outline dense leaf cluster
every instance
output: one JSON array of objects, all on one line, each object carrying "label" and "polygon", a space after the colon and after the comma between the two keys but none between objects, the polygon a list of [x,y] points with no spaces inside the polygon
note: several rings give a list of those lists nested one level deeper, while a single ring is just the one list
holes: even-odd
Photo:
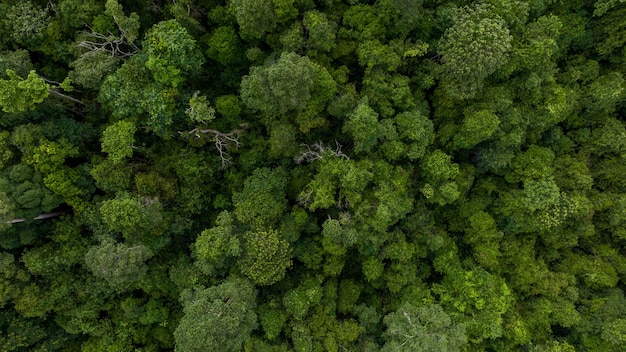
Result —
[{"label": "dense leaf cluster", "polygon": [[626,351],[626,81],[626,2],[622,0],[153,0],[0,0],[0,351],[230,351],[271,352],[302,351]]}]

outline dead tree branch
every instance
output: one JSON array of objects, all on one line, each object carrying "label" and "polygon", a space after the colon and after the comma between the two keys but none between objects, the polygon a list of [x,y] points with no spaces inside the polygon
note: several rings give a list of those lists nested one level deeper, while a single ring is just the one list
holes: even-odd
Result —
[{"label": "dead tree branch", "polygon": [[304,144],[300,144],[308,149],[298,156],[293,158],[296,164],[300,164],[304,162],[311,162],[323,159],[325,155],[342,158],[346,160],[350,158],[341,151],[342,145],[338,141],[334,141],[336,145],[334,149],[326,146],[321,142],[316,143],[312,145]]},{"label": "dead tree branch", "polygon": [[207,138],[213,142],[220,156],[222,167],[223,168],[232,163],[229,155],[228,150],[233,147],[239,148],[241,144],[239,137],[245,131],[246,125],[242,123],[242,128],[231,131],[232,132],[225,133],[212,129],[195,128],[189,131],[179,131],[178,134],[184,137],[193,136],[197,138]]},{"label": "dead tree branch", "polygon": [[132,56],[141,50],[133,43],[127,40],[125,32],[118,26],[119,31],[120,29],[120,36],[118,37],[109,32],[109,36],[96,32],[90,27],[91,31],[90,33],[84,33],[86,39],[78,43],[78,47],[85,48],[89,52],[93,52],[104,51],[109,53],[113,56],[123,59]]}]

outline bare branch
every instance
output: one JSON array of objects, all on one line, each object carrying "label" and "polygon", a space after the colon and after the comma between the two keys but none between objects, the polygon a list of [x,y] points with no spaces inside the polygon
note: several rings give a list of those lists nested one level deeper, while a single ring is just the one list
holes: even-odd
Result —
[{"label": "bare branch", "polygon": [[227,133],[225,133],[212,129],[195,128],[189,131],[179,131],[178,134],[184,137],[193,136],[197,138],[207,138],[211,141],[213,141],[215,146],[218,151],[221,160],[222,168],[224,168],[231,163],[230,156],[227,151],[234,146],[238,149],[241,144],[239,137],[245,131],[246,125],[242,124],[243,129],[237,129]]},{"label": "bare branch", "polygon": [[306,162],[311,162],[323,159],[325,155],[346,159],[346,160],[350,158],[347,155],[343,154],[341,149],[342,147],[340,143],[335,140],[336,148],[327,147],[321,142],[316,143],[312,145],[304,144],[300,144],[308,149],[300,155],[293,158],[297,165]]},{"label": "bare branch", "polygon": [[85,48],[89,52],[105,51],[111,54],[111,56],[122,58],[130,57],[141,50],[133,43],[126,40],[125,32],[118,26],[120,33],[120,38],[110,33],[106,35],[96,32],[92,28],[90,33],[84,33],[87,39],[78,43],[78,47]]},{"label": "bare branch", "polygon": [[49,89],[49,92],[61,98],[67,99],[81,105],[83,105],[85,104],[81,101],[77,99],[62,93],[55,89]]},{"label": "bare branch", "polygon": [[[57,217],[64,214],[66,212],[62,211],[55,211],[57,212],[45,213],[40,214],[36,217],[32,219],[36,220],[41,220],[54,217]],[[11,220],[7,221],[7,223],[15,224],[16,223],[20,223],[26,221],[26,219],[22,218],[16,218]]]},{"label": "bare branch", "polygon": [[89,52],[105,51],[116,57],[123,59],[131,56],[140,51],[140,50],[133,40],[129,40],[127,34],[124,29],[119,23],[117,18],[113,15],[113,19],[119,31],[120,35],[118,36],[110,32],[106,35],[97,32],[87,24],[87,26],[91,32],[83,32],[83,35],[87,38],[77,44],[78,47],[85,48]]}]

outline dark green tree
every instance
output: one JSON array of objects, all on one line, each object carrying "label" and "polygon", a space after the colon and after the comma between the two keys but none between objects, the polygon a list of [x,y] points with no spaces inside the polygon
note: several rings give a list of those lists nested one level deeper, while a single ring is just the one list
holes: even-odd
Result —
[{"label": "dark green tree", "polygon": [[176,344],[175,350],[182,352],[221,350],[226,351],[240,351],[244,342],[257,326],[257,316],[255,312],[256,304],[256,289],[246,280],[232,277],[219,285],[206,288],[200,288],[183,292],[180,299],[183,306],[183,315],[174,333]]}]

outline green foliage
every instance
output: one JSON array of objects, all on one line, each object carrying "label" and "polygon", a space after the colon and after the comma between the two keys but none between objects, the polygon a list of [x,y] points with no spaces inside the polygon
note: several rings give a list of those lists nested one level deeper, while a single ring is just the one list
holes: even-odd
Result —
[{"label": "green foliage", "polygon": [[76,60],[70,63],[70,66],[74,69],[69,74],[69,76],[73,82],[85,88],[92,89],[99,89],[103,79],[108,75],[116,70],[119,63],[119,59],[103,51],[91,51],[82,55]]},{"label": "green foliage", "polygon": [[343,130],[347,133],[351,135],[354,140],[355,146],[355,152],[361,152],[368,153],[377,144],[378,138],[382,137],[382,132],[381,127],[378,122],[378,114],[373,109],[369,107],[367,101],[363,101],[357,106],[344,125]]},{"label": "green foliage", "polygon": [[0,150],[3,150],[0,154],[0,170],[4,169],[7,165],[7,163],[11,160],[14,155],[10,147],[10,140],[11,136],[10,132],[6,131],[0,131]]},{"label": "green foliage", "polygon": [[445,89],[447,94],[458,99],[465,99],[472,98],[482,87],[485,79],[506,63],[507,57],[511,49],[512,38],[504,20],[494,12],[491,6],[484,4],[480,4],[470,7],[464,7],[457,10],[454,15],[454,24],[447,29],[439,45],[438,51],[442,58],[442,85]]},{"label": "green foliage", "polygon": [[229,119],[233,119],[239,116],[242,110],[241,103],[238,97],[234,95],[224,95],[226,96],[221,96],[216,99],[215,104],[215,108],[218,113],[225,117]]},{"label": "green foliage", "polygon": [[196,47],[195,41],[181,25],[176,20],[169,20],[157,24],[148,31],[144,40],[144,51],[147,56],[146,67],[150,70],[155,81],[165,85],[175,87],[184,81],[185,77],[189,75],[197,75],[204,61],[202,55]]},{"label": "green foliage", "polygon": [[285,170],[281,168],[273,170],[266,168],[260,168],[255,170],[251,176],[246,179],[243,190],[240,192],[233,193],[232,199],[235,207],[234,214],[238,220],[244,223],[255,226],[264,226],[271,225],[277,222],[284,213],[286,204],[285,196],[287,179],[287,174]]},{"label": "green foliage", "polygon": [[141,280],[148,273],[148,268],[145,262],[154,255],[150,249],[143,245],[136,245],[130,246],[124,243],[116,243],[112,241],[105,241],[99,245],[91,248],[85,255],[85,264],[94,275],[107,281],[108,284],[115,288],[122,288],[134,282]]},{"label": "green foliage", "polygon": [[119,30],[122,31],[125,37],[128,41],[130,43],[134,42],[138,37],[139,23],[139,16],[135,13],[131,13],[130,16],[126,16],[123,11],[123,6],[119,4],[116,0],[107,0],[105,4],[105,14],[112,17]]},{"label": "green foliage", "polygon": [[453,324],[452,320],[439,305],[432,305],[421,307],[416,307],[409,303],[405,303],[402,307],[386,316],[384,320],[387,329],[385,333],[387,341],[382,351],[461,351],[463,346],[467,343],[467,338],[465,334],[465,326],[462,324]]},{"label": "green foliage", "polygon": [[206,288],[200,288],[183,292],[181,299],[184,314],[175,330],[174,335],[176,342],[176,351],[186,352],[219,350],[228,351],[240,351],[243,344],[257,326],[257,316],[255,312],[256,304],[256,292],[253,286],[246,280],[231,277],[219,285]]},{"label": "green foliage", "polygon": [[232,27],[228,26],[221,26],[214,30],[207,41],[208,48],[206,53],[209,58],[216,61],[225,66],[237,64],[241,63],[243,57],[245,57],[240,38]]},{"label": "green foliage", "polygon": [[434,127],[432,121],[428,119],[428,117],[417,111],[411,110],[397,115],[394,119],[397,126],[398,132],[401,139],[405,140],[408,145],[406,147],[406,154],[409,159],[413,160],[421,158],[426,153],[426,147],[433,142],[434,134]]},{"label": "green foliage", "polygon": [[47,10],[34,5],[29,1],[22,1],[10,7],[4,15],[4,26],[10,29],[9,36],[17,43],[28,45],[32,45],[41,40],[43,36],[49,21]]},{"label": "green foliage", "polygon": [[423,158],[421,162],[422,168],[425,174],[425,178],[426,182],[421,189],[422,194],[431,202],[435,202],[441,205],[454,202],[459,197],[458,184],[451,180],[459,175],[459,165],[451,162],[451,157],[440,150],[436,150]]},{"label": "green foliage", "polygon": [[233,14],[240,28],[242,39],[248,40],[261,38],[276,28],[278,20],[273,8],[272,2],[261,0],[231,0],[228,4],[228,11]]},{"label": "green foliage", "polygon": [[189,101],[189,108],[184,112],[192,122],[196,124],[205,124],[209,122],[215,118],[215,111],[209,104],[205,96],[198,96],[198,92],[195,92],[191,99]]},{"label": "green foliage", "polygon": [[283,301],[286,311],[298,320],[304,319],[307,315],[310,309],[321,302],[323,291],[321,286],[323,281],[321,277],[316,277],[314,278],[306,278],[299,283],[298,287],[290,291],[284,296]]},{"label": "green foliage", "polygon": [[308,34],[307,41],[307,46],[310,50],[329,51],[333,48],[336,42],[336,38],[337,24],[333,21],[329,20],[325,13],[317,11],[309,11],[304,14],[303,22],[304,28],[306,28]]},{"label": "green foliage", "polygon": [[233,221],[231,214],[225,211],[218,215],[216,222],[217,226],[204,230],[197,238],[192,248],[194,257],[196,258],[196,264],[204,274],[211,275],[215,273],[217,269],[225,267],[229,262],[229,257],[236,257],[240,255],[241,251],[241,244],[239,239],[235,232],[236,228]]},{"label": "green foliage", "polygon": [[441,285],[435,284],[434,291],[439,294],[443,306],[453,308],[453,317],[457,317],[459,322],[466,323],[468,339],[479,341],[501,337],[503,330],[503,314],[510,309],[513,299],[511,292],[505,281],[500,277],[493,275],[482,269],[478,269],[474,271],[465,271],[461,274],[453,273],[446,276]]},{"label": "green foliage", "polygon": [[489,139],[496,131],[500,122],[499,117],[492,112],[483,110],[466,115],[460,129],[460,133],[454,136],[453,144],[461,148],[471,148],[479,143]]},{"label": "green foliage", "polygon": [[34,217],[43,211],[50,211],[58,206],[63,202],[60,198],[50,191],[48,187],[44,186],[44,179],[41,174],[25,164],[18,164],[8,167],[0,181],[0,192],[4,193],[3,202],[3,212],[5,216],[30,217]]},{"label": "green foliage", "polygon": [[488,0],[476,1],[428,0],[232,0],[226,1],[0,0],[0,248],[0,351],[443,351],[624,351],[626,259],[622,256],[626,230],[626,130],[624,126],[626,1]]},{"label": "green foliage", "polygon": [[120,163],[127,157],[132,156],[133,150],[134,134],[136,130],[135,124],[129,121],[119,121],[114,124],[107,127],[103,133],[102,140],[102,151],[108,153],[108,158],[114,163]]},{"label": "green foliage", "polygon": [[281,280],[285,276],[286,270],[292,265],[288,242],[281,238],[280,234],[274,230],[269,230],[265,231],[252,231],[246,232],[243,236],[244,244],[242,257],[238,264],[241,272],[258,285],[271,285]]},{"label": "green foliage", "polygon": [[31,70],[26,79],[22,79],[16,72],[8,68],[5,73],[9,76],[9,80],[0,79],[0,105],[5,113],[16,113],[28,111],[34,109],[36,105],[42,102],[48,97],[50,86],[32,70]]},{"label": "green foliage", "polygon": [[113,199],[103,201],[99,209],[101,215],[104,222],[111,231],[121,233],[127,236],[139,230],[145,223],[148,219],[142,207],[142,205],[138,200],[127,193],[120,193]]},{"label": "green foliage", "polygon": [[0,78],[5,79],[10,77],[6,73],[7,69],[13,70],[18,76],[23,77],[28,76],[29,72],[33,69],[33,65],[30,58],[28,51],[23,49],[18,49],[13,51],[0,51]]},{"label": "green foliage", "polygon": [[294,53],[283,53],[274,64],[263,67],[252,67],[249,76],[244,77],[241,84],[241,95],[244,102],[250,109],[259,110],[266,114],[283,114],[289,111],[303,109],[312,94],[311,89],[314,83],[314,73],[311,61]]},{"label": "green foliage", "polygon": [[90,171],[90,175],[94,178],[97,187],[107,192],[114,192],[128,190],[131,185],[131,169],[129,165],[115,163],[109,159],[105,159],[100,162],[94,162]]},{"label": "green foliage", "polygon": [[[169,128],[173,121],[179,91],[173,86],[169,84],[160,84],[154,81],[150,72],[145,65],[148,58],[142,54],[137,54],[127,61],[114,73],[106,77],[99,93],[99,99],[112,113],[118,119],[137,119],[137,117],[148,115],[149,119],[140,119],[138,125],[144,125],[165,138],[170,138]],[[184,80],[179,69],[169,66],[175,73],[174,82]],[[162,59],[159,63],[164,64]]]},{"label": "green foliage", "polygon": [[273,119],[280,115],[298,114],[295,121],[303,132],[307,132],[311,128],[321,125],[323,121],[318,115],[323,111],[328,101],[332,98],[336,91],[336,84],[326,69],[314,63],[307,57],[303,57],[293,52],[287,53],[283,52],[278,60],[265,66],[255,66],[250,69],[250,74],[241,80],[241,98],[248,108],[255,111],[259,111],[269,118]]}]

